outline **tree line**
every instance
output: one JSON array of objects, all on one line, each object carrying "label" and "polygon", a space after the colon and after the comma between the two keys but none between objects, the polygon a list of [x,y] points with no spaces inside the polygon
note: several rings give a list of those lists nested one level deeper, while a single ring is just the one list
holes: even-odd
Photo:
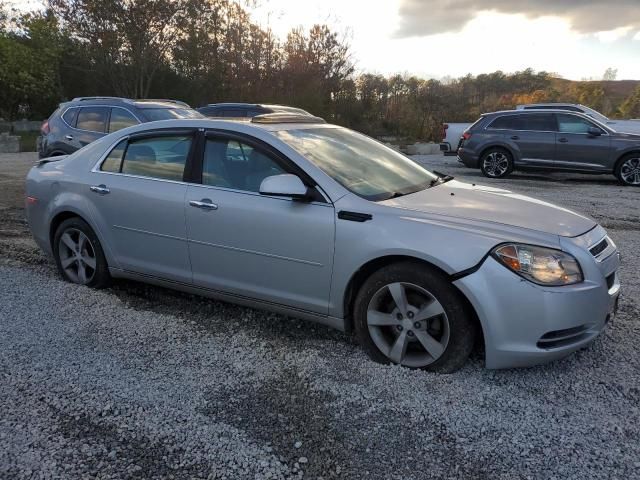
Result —
[{"label": "tree line", "polygon": [[195,106],[222,101],[239,101],[286,104],[301,107],[332,122],[351,127],[375,136],[390,135],[406,139],[440,140],[441,122],[474,121],[483,112],[511,108],[519,103],[561,101],[582,103],[611,115],[640,116],[640,87],[625,98],[611,96],[600,82],[568,82],[546,72],[535,72],[530,69],[509,74],[502,72],[442,80],[424,79],[408,75],[387,76],[355,72],[355,61],[347,41],[326,25],[316,25],[307,30],[295,27],[283,39],[253,21],[248,11],[235,0],[49,0],[46,10],[21,14],[0,8],[0,116],[6,119],[26,118],[45,119],[60,102],[77,96],[108,95],[135,98],[176,98]]}]

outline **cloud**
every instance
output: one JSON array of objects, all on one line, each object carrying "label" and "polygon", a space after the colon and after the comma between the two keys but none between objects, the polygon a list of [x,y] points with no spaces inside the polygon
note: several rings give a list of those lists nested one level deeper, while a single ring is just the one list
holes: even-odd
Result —
[{"label": "cloud", "polygon": [[[550,16],[560,17],[568,22],[574,30],[580,33],[591,33],[615,30],[624,27],[631,28],[640,26],[640,6],[638,0],[610,0],[604,1],[582,0],[400,0],[399,13],[400,21],[399,27],[395,33],[395,38],[420,37],[442,33],[459,31],[481,11],[493,11],[505,14],[521,14],[531,18]],[[487,40],[499,38],[500,25],[496,25],[496,31],[488,32]]]}]

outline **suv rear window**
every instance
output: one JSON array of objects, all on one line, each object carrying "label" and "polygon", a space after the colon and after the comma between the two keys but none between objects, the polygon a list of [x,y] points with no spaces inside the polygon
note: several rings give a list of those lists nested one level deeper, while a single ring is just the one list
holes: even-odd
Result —
[{"label": "suv rear window", "polygon": [[63,120],[71,127],[75,127],[75,121],[78,109],[73,107],[68,109],[67,109],[62,116]]}]

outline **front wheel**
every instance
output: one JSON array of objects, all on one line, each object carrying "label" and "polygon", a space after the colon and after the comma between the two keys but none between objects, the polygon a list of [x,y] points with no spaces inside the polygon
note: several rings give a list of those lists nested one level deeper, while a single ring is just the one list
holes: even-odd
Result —
[{"label": "front wheel", "polygon": [[480,160],[480,169],[485,176],[491,178],[502,178],[513,172],[513,159],[511,154],[504,149],[496,148],[492,148],[483,154]]},{"label": "front wheel", "polygon": [[640,154],[631,154],[620,159],[615,169],[615,174],[621,184],[628,186],[640,186]]},{"label": "front wheel", "polygon": [[445,277],[433,268],[410,262],[403,262],[386,267],[373,274],[365,282],[357,295],[354,307],[355,332],[361,345],[373,360],[382,363],[391,363],[443,373],[450,373],[462,367],[469,356],[473,347],[476,333],[475,325],[471,320],[457,291]]},{"label": "front wheel", "polygon": [[108,285],[110,281],[110,276],[107,263],[100,243],[95,233],[85,221],[77,217],[73,217],[62,222],[55,232],[53,243],[53,251],[58,268],[61,274],[67,281],[95,288],[102,288]]}]

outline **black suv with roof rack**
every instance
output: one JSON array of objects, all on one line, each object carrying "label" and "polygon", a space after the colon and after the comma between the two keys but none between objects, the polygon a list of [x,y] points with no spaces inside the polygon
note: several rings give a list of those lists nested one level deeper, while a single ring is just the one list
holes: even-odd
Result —
[{"label": "black suv with roof rack", "polygon": [[277,113],[282,113],[312,116],[309,112],[299,108],[282,105],[243,103],[218,103],[210,104],[199,108],[196,110],[207,117],[216,118],[249,118],[264,114]]},{"label": "black suv with roof rack", "polygon": [[108,134],[133,125],[154,121],[181,118],[201,118],[200,114],[185,103],[180,101],[164,99],[150,99],[138,100],[116,97],[79,97],[67,102],[61,103],[49,118],[41,125],[41,134],[37,140],[38,154],[40,158],[70,154],[90,143]]}]

